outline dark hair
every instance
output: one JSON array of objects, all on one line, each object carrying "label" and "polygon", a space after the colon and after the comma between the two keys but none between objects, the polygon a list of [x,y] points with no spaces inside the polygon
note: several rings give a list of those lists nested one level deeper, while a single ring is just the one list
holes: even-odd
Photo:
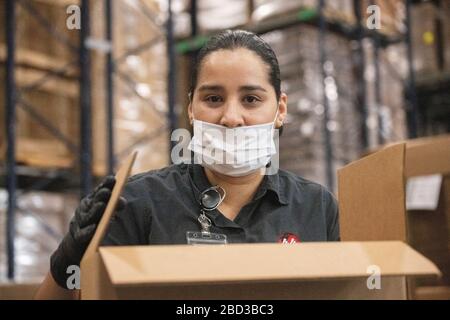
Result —
[{"label": "dark hair", "polygon": [[202,62],[207,55],[219,50],[231,50],[241,48],[245,48],[254,52],[270,67],[269,80],[275,91],[277,100],[278,102],[281,94],[280,81],[280,71],[277,58],[273,50],[261,37],[254,33],[242,30],[226,30],[214,36],[209,39],[199,52],[197,56],[191,77],[191,86],[189,92],[190,99],[192,99],[197,83],[198,74]]}]

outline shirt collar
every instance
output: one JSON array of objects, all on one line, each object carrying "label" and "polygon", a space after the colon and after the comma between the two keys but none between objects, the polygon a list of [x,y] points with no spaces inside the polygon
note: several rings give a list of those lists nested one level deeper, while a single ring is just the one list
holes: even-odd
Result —
[{"label": "shirt collar", "polygon": [[289,203],[284,191],[283,187],[281,186],[280,177],[278,173],[278,171],[276,174],[270,175],[265,175],[260,187],[257,192],[254,199],[257,200],[261,198],[269,191],[273,192],[276,196],[279,203],[286,205]]},{"label": "shirt collar", "polygon": [[[279,203],[286,205],[289,203],[282,186],[280,181],[280,177],[278,173],[271,175],[265,175],[263,180],[258,190],[255,195],[254,200],[258,200],[261,198],[269,191],[273,192],[276,196]],[[211,187],[212,186],[207,178],[202,166],[198,164],[192,164],[190,169],[193,182],[194,191],[197,202],[199,202],[200,198],[201,192]]]},{"label": "shirt collar", "polygon": [[203,168],[201,165],[197,164],[192,164],[194,165],[190,165],[190,175],[192,178],[194,194],[197,202],[200,203],[200,197],[202,192],[212,186],[207,178]]}]

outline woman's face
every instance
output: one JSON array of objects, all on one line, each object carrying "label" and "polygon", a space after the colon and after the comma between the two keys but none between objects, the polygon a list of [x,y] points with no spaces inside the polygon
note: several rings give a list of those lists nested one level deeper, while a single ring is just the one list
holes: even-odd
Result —
[{"label": "woman's face", "polygon": [[206,56],[201,64],[193,99],[188,108],[189,117],[191,121],[195,118],[202,121],[225,126],[230,128],[268,123],[274,121],[278,106],[278,114],[275,124],[276,129],[281,126],[287,111],[287,95],[282,92],[279,103],[277,101],[275,91],[269,80],[269,68],[257,54],[250,50],[242,48],[232,50],[222,50],[216,51]]}]

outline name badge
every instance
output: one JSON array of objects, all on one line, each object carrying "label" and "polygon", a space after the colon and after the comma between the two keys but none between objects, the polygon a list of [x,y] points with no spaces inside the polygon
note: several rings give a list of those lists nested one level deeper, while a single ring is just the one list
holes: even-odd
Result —
[{"label": "name badge", "polygon": [[195,245],[200,244],[208,244],[206,245],[215,244],[223,244],[221,245],[227,244],[227,236],[224,234],[214,233],[202,231],[187,231],[186,234],[187,244]]}]

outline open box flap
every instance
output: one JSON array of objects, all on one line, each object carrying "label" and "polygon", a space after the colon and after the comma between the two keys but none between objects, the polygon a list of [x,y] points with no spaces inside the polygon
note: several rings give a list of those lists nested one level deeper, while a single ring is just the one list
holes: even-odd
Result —
[{"label": "open box flap", "polygon": [[133,152],[126,160],[125,162],[119,170],[116,175],[116,182],[112,191],[112,193],[103,215],[99,223],[94,236],[91,241],[83,257],[81,264],[83,264],[83,260],[87,259],[87,257],[91,256],[98,251],[98,248],[107,230],[110,221],[113,215],[119,199],[120,195],[127,180],[131,171],[132,166],[136,158],[137,152]]},{"label": "open box flap", "polygon": [[405,174],[406,177],[428,175],[441,173],[442,174],[450,174],[450,135],[424,138],[408,141],[406,143]]},{"label": "open box flap", "polygon": [[113,291],[110,286],[110,282],[107,278],[107,275],[104,264],[98,251],[101,242],[107,230],[110,221],[113,215],[119,198],[125,184],[131,171],[132,166],[136,157],[137,153],[135,152],[128,157],[124,164],[119,170],[116,175],[116,181],[109,201],[105,209],[105,211],[99,223],[95,233],[80,263],[81,269],[81,299],[93,299],[101,296],[109,299],[116,298]]},{"label": "open box flap", "polygon": [[345,242],[305,243],[294,245],[266,244],[233,244],[222,246],[189,246],[185,245],[151,246],[101,247],[100,254],[113,286],[119,286],[206,283],[226,283],[244,281],[320,280],[369,276],[370,266],[379,266],[382,276],[413,276],[440,275],[439,271],[435,265],[403,242],[394,241],[390,242]]},{"label": "open box flap", "polygon": [[340,218],[340,233],[342,241],[365,241],[394,240],[407,241],[406,229],[404,179],[405,143],[400,143],[386,148],[376,153],[354,162],[342,168],[338,172],[339,185],[338,190]]}]

